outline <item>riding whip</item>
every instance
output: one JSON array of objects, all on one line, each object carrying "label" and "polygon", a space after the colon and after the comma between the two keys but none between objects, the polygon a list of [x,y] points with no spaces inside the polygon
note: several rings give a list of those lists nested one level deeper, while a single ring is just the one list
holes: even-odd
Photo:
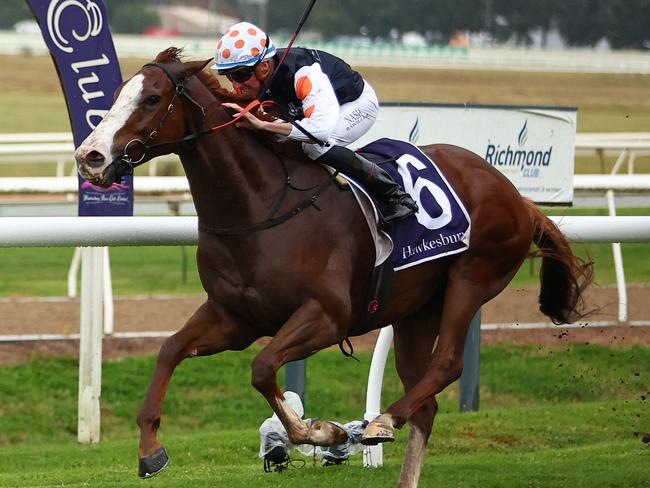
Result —
[{"label": "riding whip", "polygon": [[[273,72],[270,76],[264,83],[256,100],[261,100],[267,93],[272,82],[286,58],[292,46],[315,4],[317,0],[310,0],[303,14],[291,39],[286,48],[282,57],[276,66]],[[325,142],[321,141],[290,117],[286,117],[287,121],[315,143],[321,146],[325,146]],[[259,58],[262,59],[263,55]]]}]

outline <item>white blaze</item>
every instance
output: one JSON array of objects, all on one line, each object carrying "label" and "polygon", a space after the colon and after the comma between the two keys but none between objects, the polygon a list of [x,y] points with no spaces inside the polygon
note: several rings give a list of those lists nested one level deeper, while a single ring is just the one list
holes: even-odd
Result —
[{"label": "white blaze", "polygon": [[117,131],[123,127],[131,115],[137,108],[142,98],[144,74],[137,74],[124,85],[117,99],[104,118],[95,129],[83,142],[79,147],[76,152],[77,157],[84,158],[90,151],[97,151],[106,159],[107,165],[112,161],[113,149],[113,142]]}]

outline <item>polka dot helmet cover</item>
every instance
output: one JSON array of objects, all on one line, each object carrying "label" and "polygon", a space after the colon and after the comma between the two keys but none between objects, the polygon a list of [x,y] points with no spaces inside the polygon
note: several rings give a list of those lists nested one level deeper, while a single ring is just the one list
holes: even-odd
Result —
[{"label": "polka dot helmet cover", "polygon": [[274,56],[276,49],[274,45],[266,33],[251,23],[245,22],[240,22],[230,27],[218,41],[215,56],[216,63],[210,68],[223,72],[236,68],[248,66],[253,66],[260,61],[269,59]]}]

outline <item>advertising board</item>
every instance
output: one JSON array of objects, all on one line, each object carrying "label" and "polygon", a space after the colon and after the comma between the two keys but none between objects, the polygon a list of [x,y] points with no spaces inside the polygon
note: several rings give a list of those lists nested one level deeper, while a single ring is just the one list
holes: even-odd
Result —
[{"label": "advertising board", "polygon": [[355,144],[355,148],[382,137],[407,140],[417,145],[444,143],[458,145],[479,155],[510,179],[522,195],[540,204],[570,205],[573,198],[574,159],[577,110],[572,107],[497,106],[485,105],[425,104],[389,104],[382,104],[377,122],[369,132]]}]

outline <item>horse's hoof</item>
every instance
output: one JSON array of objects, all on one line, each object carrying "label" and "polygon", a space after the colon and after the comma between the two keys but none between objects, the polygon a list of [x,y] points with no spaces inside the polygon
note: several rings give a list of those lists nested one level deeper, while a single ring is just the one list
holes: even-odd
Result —
[{"label": "horse's hoof", "polygon": [[348,441],[348,433],[341,427],[332,422],[315,420],[310,424],[310,437],[311,441],[314,445],[325,446],[335,446],[343,444]]},{"label": "horse's hoof", "polygon": [[169,457],[164,447],[161,447],[153,453],[139,459],[139,477],[145,479],[150,478],[156,475],[168,465],[169,461]]},{"label": "horse's hoof", "polygon": [[335,445],[336,446],[346,443],[348,441],[349,437],[346,431],[341,427],[329,421],[328,424],[332,425]]},{"label": "horse's hoof", "polygon": [[360,444],[372,446],[377,445],[381,443],[392,442],[394,441],[394,431],[389,418],[390,417],[380,416],[376,418],[376,419],[369,423],[364,432],[361,439]]}]

